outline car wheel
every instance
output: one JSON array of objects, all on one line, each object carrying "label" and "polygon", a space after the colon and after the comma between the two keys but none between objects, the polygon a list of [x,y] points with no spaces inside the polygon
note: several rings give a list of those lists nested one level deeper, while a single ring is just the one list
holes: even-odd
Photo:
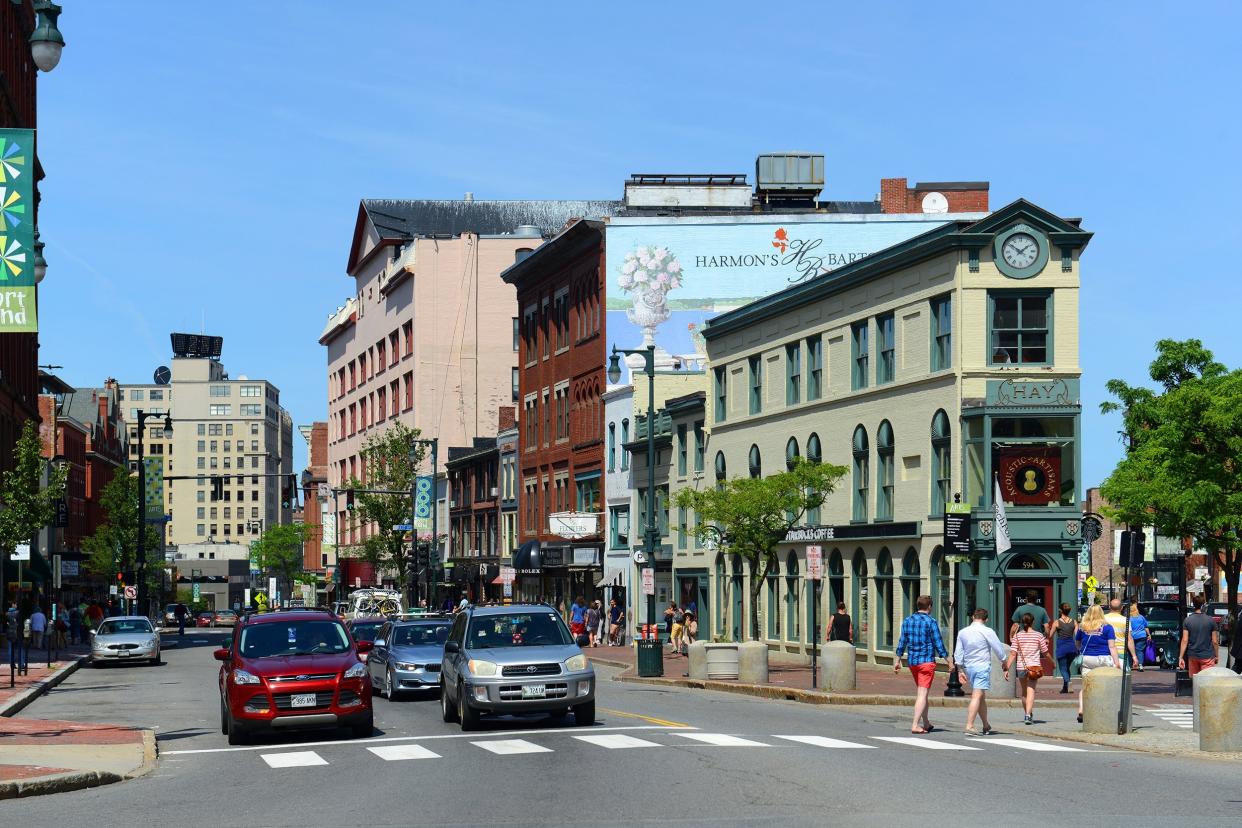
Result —
[{"label": "car wheel", "polygon": [[459,684],[457,691],[458,695],[457,702],[457,716],[460,721],[462,731],[472,731],[478,728],[480,719],[480,715],[479,711],[471,706],[466,697],[466,693],[464,687]]},{"label": "car wheel", "polygon": [[245,745],[248,740],[246,734],[238,726],[237,722],[232,718],[231,714],[227,714],[228,740],[229,745],[234,746]]},{"label": "car wheel", "polygon": [[228,735],[230,730],[229,725],[229,720],[226,708],[222,698],[220,705],[220,728],[222,735]]},{"label": "car wheel", "polygon": [[440,692],[442,715],[443,722],[450,723],[457,721],[456,709],[451,699],[446,686],[441,681],[440,688]]},{"label": "car wheel", "polygon": [[161,662],[161,658],[158,653],[149,660],[149,666],[159,666]]},{"label": "car wheel", "polygon": [[595,703],[593,699],[592,701],[579,705],[573,708],[575,723],[579,726],[592,726],[595,722]]},{"label": "car wheel", "polygon": [[390,701],[395,701],[398,692],[394,690],[394,679],[393,672],[390,667],[386,672],[385,689],[384,696]]}]

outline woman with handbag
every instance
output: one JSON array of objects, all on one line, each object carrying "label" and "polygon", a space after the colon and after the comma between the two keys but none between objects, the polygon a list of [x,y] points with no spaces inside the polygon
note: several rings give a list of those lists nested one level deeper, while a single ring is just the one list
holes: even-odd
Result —
[{"label": "woman with handbag", "polygon": [[1060,694],[1068,694],[1071,677],[1071,664],[1077,654],[1077,647],[1074,636],[1078,628],[1077,622],[1073,618],[1071,614],[1071,605],[1063,602],[1060,606],[1060,615],[1054,623],[1049,633],[1050,642],[1053,646],[1053,651],[1063,683]]},{"label": "woman with handbag", "polygon": [[[1105,621],[1103,609],[1098,605],[1092,605],[1088,610],[1079,624],[1079,628],[1075,636],[1080,654],[1074,660],[1084,681],[1091,670],[1102,667],[1113,666],[1121,670],[1121,664],[1114,647],[1115,635],[1113,627]],[[1079,691],[1077,720],[1080,724],[1083,720],[1082,690]]]},{"label": "woman with handbag", "polygon": [[1033,630],[1034,622],[1034,614],[1027,612],[1020,617],[1021,630],[1014,635],[1011,642],[1012,649],[1004,667],[1007,672],[1016,662],[1018,679],[1022,692],[1025,725],[1033,725],[1033,708],[1037,682],[1043,675],[1042,656],[1049,654],[1048,642],[1044,633]]},{"label": "woman with handbag", "polygon": [[1132,644],[1131,653],[1138,671],[1144,671],[1149,634],[1147,618],[1140,613],[1138,602],[1131,602],[1129,609],[1130,635]]}]

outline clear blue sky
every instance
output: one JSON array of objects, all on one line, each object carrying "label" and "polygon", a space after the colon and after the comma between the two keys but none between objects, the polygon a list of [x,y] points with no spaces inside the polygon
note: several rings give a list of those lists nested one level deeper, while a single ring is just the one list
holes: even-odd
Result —
[{"label": "clear blue sky", "polygon": [[222,334],[228,370],[275,381],[297,424],[326,417],[325,358],[317,339],[327,316],[352,290],[343,268],[360,197],[619,198],[623,177],[634,171],[749,171],[759,152],[795,149],[826,153],[827,198],[871,198],[881,177],[991,180],[994,208],[1022,196],[1064,216],[1080,216],[1095,236],[1083,259],[1082,324],[1085,483],[1095,485],[1111,470],[1119,452],[1117,419],[1097,414],[1107,378],[1143,379],[1156,338],[1200,336],[1231,367],[1242,363],[1239,272],[1239,12],[1225,4],[973,4],[876,4],[622,3],[209,2],[143,3],[114,0],[65,0],[61,26],[68,44],[60,67],[40,80],[41,227],[51,269],[41,291],[41,361],[61,364],[68,382],[145,381],[168,359],[170,330]]}]

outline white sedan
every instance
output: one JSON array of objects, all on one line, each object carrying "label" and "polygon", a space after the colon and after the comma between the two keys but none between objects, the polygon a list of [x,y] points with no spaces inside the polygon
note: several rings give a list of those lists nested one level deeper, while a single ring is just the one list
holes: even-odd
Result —
[{"label": "white sedan", "polygon": [[107,661],[123,662],[145,661],[152,665],[158,665],[160,660],[160,637],[148,618],[139,616],[121,616],[104,619],[91,634],[91,662],[96,667]]}]

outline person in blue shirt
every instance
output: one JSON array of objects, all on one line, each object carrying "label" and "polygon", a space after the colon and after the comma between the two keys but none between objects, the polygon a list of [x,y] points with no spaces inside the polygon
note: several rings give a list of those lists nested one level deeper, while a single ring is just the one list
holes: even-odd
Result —
[{"label": "person in blue shirt", "polygon": [[584,599],[582,596],[578,596],[574,601],[570,609],[570,629],[576,640],[579,635],[585,634],[586,628],[585,620],[586,610]]},{"label": "person in blue shirt", "polygon": [[1139,671],[1144,671],[1145,653],[1149,633],[1147,619],[1141,613],[1137,603],[1131,603],[1129,610],[1130,631],[1135,659],[1136,666]]},{"label": "person in blue shirt", "polygon": [[915,734],[931,733],[934,729],[928,718],[928,697],[936,667],[935,658],[947,658],[949,670],[954,670],[954,663],[944,645],[938,623],[929,615],[933,600],[927,595],[920,595],[916,601],[916,612],[903,621],[895,654],[894,673],[900,673],[902,655],[906,653],[909,669],[916,684],[916,699],[911,732]]}]

